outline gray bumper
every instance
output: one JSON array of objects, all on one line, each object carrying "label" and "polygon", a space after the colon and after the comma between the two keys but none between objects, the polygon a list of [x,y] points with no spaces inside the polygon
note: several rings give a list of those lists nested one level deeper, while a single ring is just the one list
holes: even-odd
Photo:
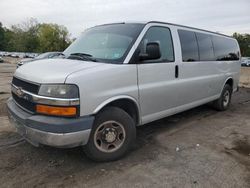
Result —
[{"label": "gray bumper", "polygon": [[23,110],[18,106],[15,103],[11,97],[7,102],[8,111],[9,117],[11,123],[16,129],[19,134],[24,137],[27,141],[36,146],[43,145],[47,145],[57,147],[73,147],[81,145],[85,145],[88,141],[94,119],[93,115],[79,118],[69,118],[53,117],[38,115],[34,115],[30,114]]}]

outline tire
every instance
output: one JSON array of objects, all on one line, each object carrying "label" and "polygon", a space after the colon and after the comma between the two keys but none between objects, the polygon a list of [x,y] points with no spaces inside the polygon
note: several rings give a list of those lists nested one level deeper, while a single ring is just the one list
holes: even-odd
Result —
[{"label": "tire", "polygon": [[220,98],[213,102],[213,106],[216,110],[220,111],[224,111],[228,109],[230,105],[232,92],[232,87],[230,85],[226,84],[223,89],[221,94]]},{"label": "tire", "polygon": [[136,129],[134,120],[123,110],[119,108],[115,107],[108,107],[97,114],[94,124],[91,131],[89,140],[87,144],[84,148],[86,154],[91,160],[103,162],[106,161],[113,161],[118,159],[125,155],[129,151],[135,140],[136,136]]}]

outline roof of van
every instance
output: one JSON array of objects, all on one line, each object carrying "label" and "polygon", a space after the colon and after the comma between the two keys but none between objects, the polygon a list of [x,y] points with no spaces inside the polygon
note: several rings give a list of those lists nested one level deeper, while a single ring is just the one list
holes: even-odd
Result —
[{"label": "roof of van", "polygon": [[193,29],[201,31],[208,32],[214,34],[223,36],[235,39],[233,37],[225,34],[223,34],[216,32],[211,31],[203,29],[196,28],[194,27],[188,26],[177,24],[167,22],[159,21],[125,21],[127,22],[122,22],[110,23],[98,25],[98,26],[105,25],[120,24],[132,23],[137,24],[146,24],[153,23],[166,24],[175,26],[182,27],[190,29]]}]

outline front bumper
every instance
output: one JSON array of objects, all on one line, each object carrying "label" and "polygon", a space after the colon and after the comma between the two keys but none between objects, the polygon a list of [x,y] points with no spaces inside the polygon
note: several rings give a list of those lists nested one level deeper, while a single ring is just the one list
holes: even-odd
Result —
[{"label": "front bumper", "polygon": [[73,147],[87,144],[91,130],[94,119],[94,116],[88,116],[77,118],[68,118],[54,117],[39,115],[35,115],[28,113],[15,104],[14,100],[11,98],[7,101],[7,105],[9,117],[11,123],[16,129],[19,134],[24,137],[27,141],[36,146],[43,145],[47,145],[57,147]]}]

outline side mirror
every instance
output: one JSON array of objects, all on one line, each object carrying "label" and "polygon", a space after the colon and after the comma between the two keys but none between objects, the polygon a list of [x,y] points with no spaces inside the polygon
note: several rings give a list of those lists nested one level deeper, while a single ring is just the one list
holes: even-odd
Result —
[{"label": "side mirror", "polygon": [[159,59],[161,56],[160,47],[158,42],[149,42],[148,44],[147,42],[146,48],[146,52],[144,55],[143,53],[139,54],[140,61],[141,60],[152,60]]}]

